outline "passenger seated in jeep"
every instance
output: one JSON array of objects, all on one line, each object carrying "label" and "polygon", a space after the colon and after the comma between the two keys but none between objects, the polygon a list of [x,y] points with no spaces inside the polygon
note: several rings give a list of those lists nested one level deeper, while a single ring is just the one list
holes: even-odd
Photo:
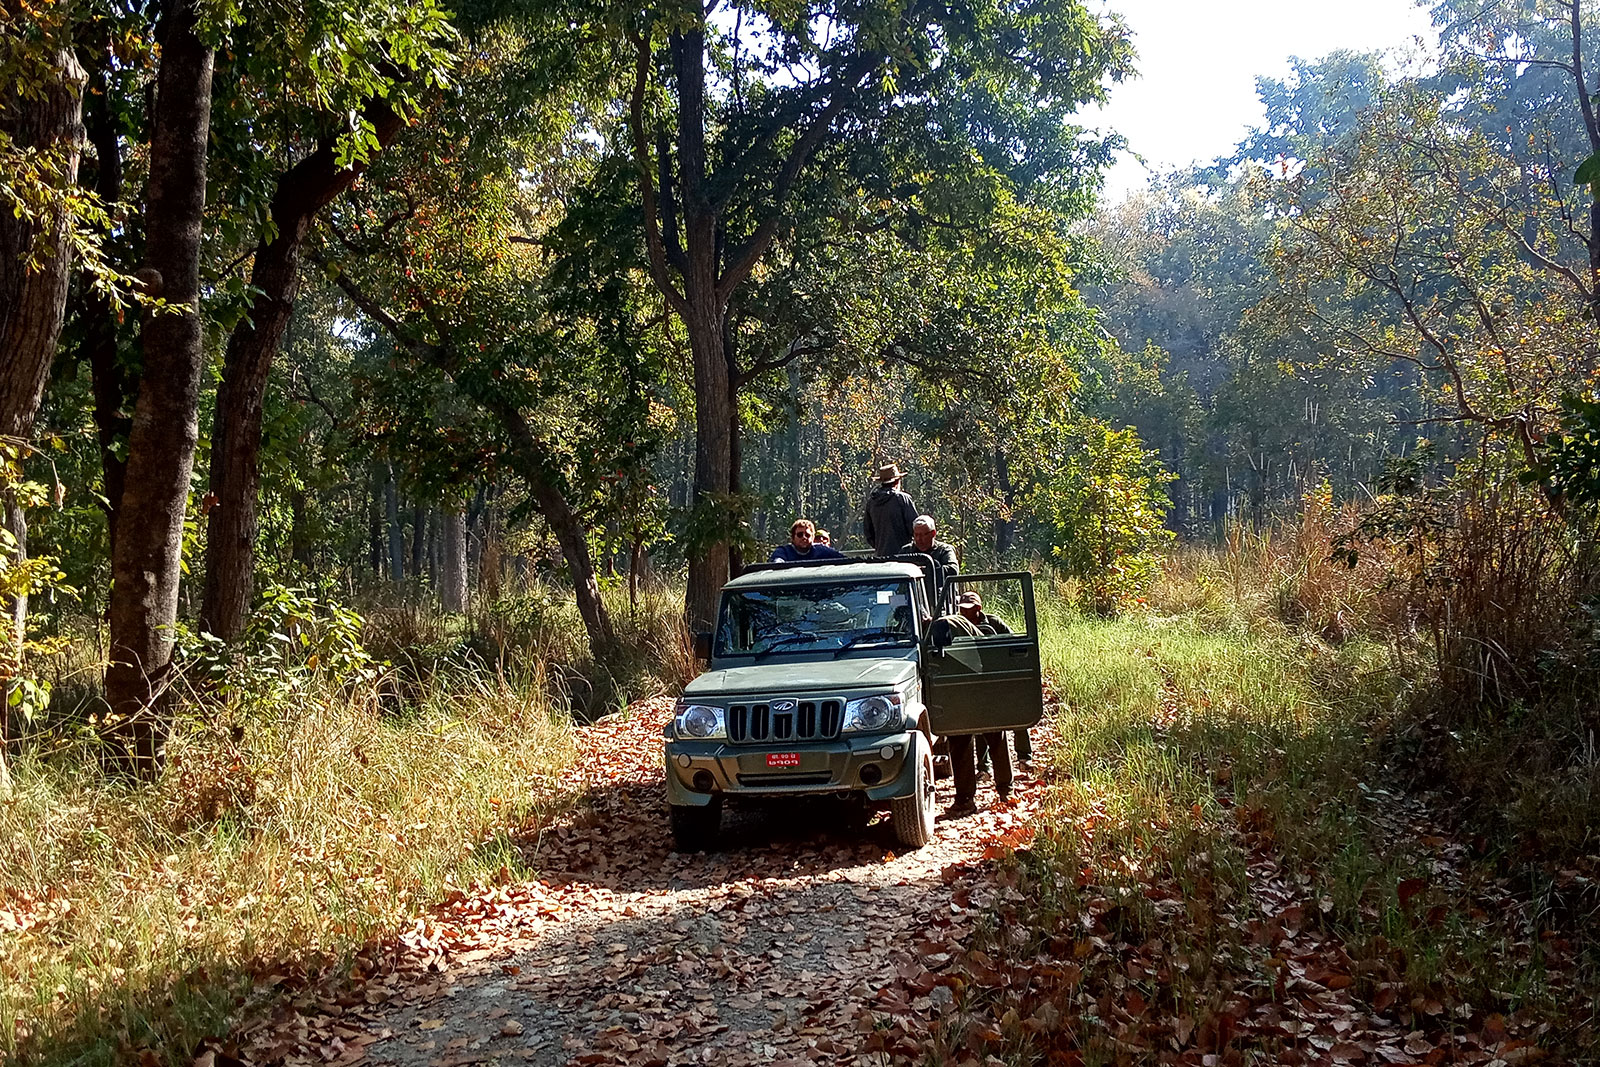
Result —
[{"label": "passenger seated in jeep", "polygon": [[984,611],[981,595],[975,591],[970,590],[959,595],[954,604],[961,616],[974,624],[978,629],[980,635],[989,636],[1012,633],[1011,628],[999,617]]},{"label": "passenger seated in jeep", "polygon": [[795,562],[812,560],[845,558],[842,553],[828,545],[815,543],[816,528],[810,520],[798,519],[791,526],[791,540],[789,544],[777,546],[769,557],[769,562]]}]

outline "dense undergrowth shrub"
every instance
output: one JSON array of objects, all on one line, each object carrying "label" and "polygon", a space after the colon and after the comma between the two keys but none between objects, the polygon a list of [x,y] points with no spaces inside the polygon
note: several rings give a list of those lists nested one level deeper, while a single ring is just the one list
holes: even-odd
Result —
[{"label": "dense undergrowth shrub", "polygon": [[691,649],[682,626],[682,601],[680,593],[657,586],[645,587],[633,604],[622,587],[602,590],[618,637],[619,651],[614,661],[598,665],[592,661],[583,625],[572,598],[559,588],[538,581],[505,590],[493,602],[475,603],[464,617],[450,620],[413,601],[377,601],[363,608],[367,623],[364,642],[374,658],[393,665],[386,690],[397,705],[404,706],[415,691],[437,677],[481,671],[515,672],[525,665],[536,668],[553,699],[582,717],[593,717],[625,706],[632,700],[685,684],[695,671]]},{"label": "dense undergrowth shrub", "polygon": [[1350,502],[1335,508],[1325,487],[1307,494],[1298,516],[1259,531],[1233,526],[1217,549],[1188,549],[1171,557],[1149,597],[1154,612],[1188,617],[1207,627],[1257,633],[1280,627],[1302,640],[1336,648],[1354,640],[1377,642],[1389,650],[1383,669],[1406,681],[1406,712],[1383,725],[1381,758],[1410,781],[1443,791],[1447,807],[1499,849],[1556,862],[1598,852],[1593,828],[1600,817],[1600,768],[1595,739],[1600,723],[1600,557],[1593,540],[1594,515],[1584,512],[1557,513],[1539,491],[1508,477],[1475,470],[1440,488],[1410,483],[1360,507]]},{"label": "dense undergrowth shrub", "polygon": [[1600,603],[1600,553],[1595,552],[1593,512],[1577,509],[1559,513],[1539,490],[1493,471],[1470,471],[1444,487],[1381,498],[1356,530],[1335,542],[1335,551],[1367,561],[1381,557],[1387,589],[1403,596],[1404,624],[1391,617],[1377,620],[1375,630],[1390,639],[1398,660],[1420,680],[1409,714],[1392,733],[1387,755],[1409,769],[1413,780],[1443,789],[1466,824],[1487,835],[1492,847],[1555,865],[1600,851],[1593,828],[1600,817],[1600,764],[1595,759],[1594,736],[1600,721],[1600,645],[1595,612]]}]

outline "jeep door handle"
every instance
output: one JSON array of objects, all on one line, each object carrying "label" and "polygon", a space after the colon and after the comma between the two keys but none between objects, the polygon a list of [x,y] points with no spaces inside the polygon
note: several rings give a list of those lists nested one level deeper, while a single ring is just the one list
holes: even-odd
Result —
[{"label": "jeep door handle", "polygon": [[1010,649],[1008,654],[1012,658],[1023,658],[1029,655],[1030,649],[1023,647]]}]

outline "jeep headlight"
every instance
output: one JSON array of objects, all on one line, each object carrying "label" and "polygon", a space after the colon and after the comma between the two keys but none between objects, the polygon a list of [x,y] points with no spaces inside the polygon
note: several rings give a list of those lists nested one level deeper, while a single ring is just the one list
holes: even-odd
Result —
[{"label": "jeep headlight", "polygon": [[897,694],[887,695],[877,695],[851,700],[845,706],[842,730],[847,731],[868,732],[895,728],[901,725],[901,697]]},{"label": "jeep headlight", "polygon": [[676,722],[676,731],[679,736],[697,739],[706,739],[726,737],[725,713],[723,708],[696,704],[680,704],[677,709]]}]

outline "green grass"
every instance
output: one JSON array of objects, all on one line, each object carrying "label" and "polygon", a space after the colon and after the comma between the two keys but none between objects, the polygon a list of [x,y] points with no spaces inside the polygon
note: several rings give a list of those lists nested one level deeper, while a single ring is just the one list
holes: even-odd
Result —
[{"label": "green grass", "polygon": [[[1253,850],[1266,850],[1299,876],[1306,900],[1319,904],[1307,920],[1340,937],[1358,966],[1356,994],[1372,994],[1378,971],[1404,984],[1401,1012],[1412,996],[1470,1006],[1477,1017],[1526,1010],[1557,1024],[1545,1041],[1553,1051],[1575,1054],[1593,1040],[1592,1022],[1583,1021],[1600,988],[1595,966],[1566,963],[1565,987],[1550,982],[1540,942],[1538,904],[1488,915],[1474,893],[1506,873],[1487,858],[1461,862],[1460,883],[1444,884],[1431,875],[1432,854],[1413,823],[1428,814],[1411,800],[1388,758],[1416,712],[1411,671],[1390,646],[1352,636],[1339,646],[1278,621],[1274,590],[1217,580],[1215,573],[1167,590],[1177,610],[1106,619],[1078,615],[1063,594],[1041,597],[1044,666],[1060,702],[1052,779],[1032,846],[1017,855],[1024,902],[997,920],[991,950],[1024,960],[1080,944],[1086,915],[1095,913],[1110,943],[1155,944],[1186,964],[1145,992],[1168,1018],[1191,1017],[1203,1029],[1230,990],[1271,988],[1272,977],[1239,925],[1259,916],[1247,870]],[[972,1006],[1007,1035],[1008,1062],[1034,1062],[1045,1039],[1002,1025],[1007,1002]],[[1115,1046],[1088,1013],[1068,1041],[1087,1063],[1115,1060]],[[1083,989],[1116,982],[1114,958],[1097,949],[1084,959]],[[1397,887],[1415,877],[1426,885],[1404,908]],[[1159,884],[1176,890],[1164,908],[1145,891]],[[1582,940],[1584,924],[1567,921],[1565,935]],[[1028,929],[1022,944],[1002,932]]]},{"label": "green grass", "polygon": [[1135,837],[1177,848],[1219,817],[1219,794],[1243,803],[1271,805],[1276,816],[1314,817],[1331,783],[1339,796],[1354,789],[1374,720],[1388,714],[1397,696],[1380,647],[1355,643],[1339,649],[1261,622],[1249,624],[1196,613],[1173,616],[1146,615],[1110,620],[1078,616],[1057,600],[1045,600],[1043,663],[1061,702],[1055,758],[1063,785],[1051,796],[1058,817],[1068,819],[1099,811],[1107,847],[1123,847]]},{"label": "green grass", "polygon": [[248,718],[241,741],[197,721],[185,724],[173,741],[167,773],[157,784],[133,789],[106,782],[86,751],[58,754],[44,765],[24,759],[14,767],[15,797],[0,807],[0,908],[28,927],[0,932],[0,1051],[45,1062],[110,1063],[149,1047],[178,1063],[199,1038],[221,1031],[253,974],[280,962],[313,967],[345,958],[368,939],[385,933],[453,886],[469,883],[507,862],[504,832],[563,805],[556,779],[573,751],[568,720],[535,693],[486,681],[433,695],[403,721],[381,714],[376,693],[312,692]]},{"label": "green grass", "polygon": [[151,1049],[163,1063],[184,1064],[199,1038],[225,1033],[261,975],[345,967],[368,940],[387,936],[454,888],[529,873],[514,836],[572,803],[558,779],[573,755],[573,715],[600,714],[675,682],[685,660],[680,633],[681,598],[653,591],[635,613],[616,590],[609,599],[626,655],[603,672],[588,661],[576,612],[559,594],[535,586],[469,619],[443,619],[416,608],[384,604],[369,614],[362,640],[393,667],[353,689],[302,671],[264,675],[224,705],[195,698],[179,722],[160,781],[134,788],[105,779],[90,748],[64,730],[41,738],[13,765],[14,795],[0,804],[0,1061],[22,1058],[46,1065],[120,1064]]}]

